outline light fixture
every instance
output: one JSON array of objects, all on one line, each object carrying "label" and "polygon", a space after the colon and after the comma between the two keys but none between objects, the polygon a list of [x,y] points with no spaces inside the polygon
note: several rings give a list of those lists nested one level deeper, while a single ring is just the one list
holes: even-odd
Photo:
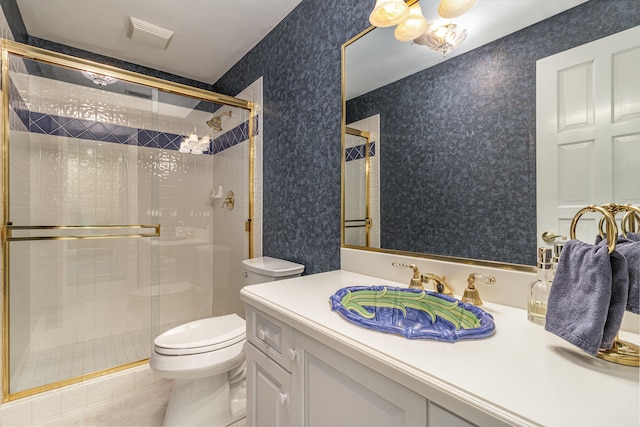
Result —
[{"label": "light fixture", "polygon": [[184,138],[181,143],[178,151],[182,153],[201,154],[210,150],[210,137],[206,135],[199,139],[198,138],[195,129],[191,133]]},{"label": "light fixture", "polygon": [[369,17],[369,20],[372,25],[378,27],[387,27],[399,24],[405,20],[409,14],[409,8],[403,0],[377,0],[374,8]]},{"label": "light fixture", "polygon": [[450,19],[458,17],[465,13],[475,6],[478,0],[441,0],[438,8],[438,12],[441,17],[448,19]]},{"label": "light fixture", "polygon": [[467,35],[466,29],[463,29],[452,23],[432,23],[427,26],[426,31],[419,37],[414,40],[414,43],[425,46],[437,52],[439,52],[445,55],[461,44],[465,39]]},{"label": "light fixture", "polygon": [[394,35],[397,40],[404,42],[414,40],[424,33],[428,25],[427,21],[423,15],[421,8],[418,2],[409,7],[409,15],[404,21],[397,26],[394,32]]},{"label": "light fixture", "polygon": [[118,81],[116,78],[87,71],[82,70],[81,73],[84,77],[90,80],[95,84],[100,86],[104,86],[115,83]]}]

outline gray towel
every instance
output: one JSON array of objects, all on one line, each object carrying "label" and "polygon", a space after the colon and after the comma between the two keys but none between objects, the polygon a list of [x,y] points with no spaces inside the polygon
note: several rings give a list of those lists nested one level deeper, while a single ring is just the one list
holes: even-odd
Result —
[{"label": "gray towel", "polygon": [[606,245],[593,245],[575,240],[569,240],[565,245],[557,267],[550,293],[546,318],[545,329],[550,332],[562,338],[592,355],[596,355],[601,345],[610,307],[612,288],[612,274],[611,259],[608,253]]},{"label": "gray towel", "polygon": [[627,232],[627,234],[626,238],[633,241],[640,241],[640,234],[638,233],[631,232]]},{"label": "gray towel", "polygon": [[[625,258],[628,277],[628,286],[626,310],[636,314],[640,314],[640,234],[628,232],[626,238],[620,237],[616,244],[616,251]],[[599,235],[596,240],[596,244],[607,244]],[[614,269],[613,280],[614,278],[614,288],[618,286],[615,284],[616,276]],[[612,263],[612,268],[616,267]],[[619,286],[624,286],[623,282]]]}]

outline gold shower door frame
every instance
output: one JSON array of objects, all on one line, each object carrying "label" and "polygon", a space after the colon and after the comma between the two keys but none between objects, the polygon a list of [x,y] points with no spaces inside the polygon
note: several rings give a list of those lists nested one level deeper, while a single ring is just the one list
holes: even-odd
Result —
[{"label": "gold shower door frame", "polygon": [[[243,109],[249,112],[248,126],[249,144],[249,206],[245,230],[249,233],[248,256],[253,257],[253,229],[250,225],[254,214],[254,165],[255,161],[254,122],[255,109],[253,102],[148,76],[87,60],[7,40],[1,39],[0,44],[1,53],[2,109],[1,129],[2,201],[0,224],[0,239],[2,247],[2,289],[3,293],[2,334],[2,401],[6,402],[40,393],[148,363],[147,359],[121,365],[10,394],[10,335],[10,254],[9,247],[11,241],[39,240],[55,240],[156,237],[160,235],[160,224],[108,225],[82,226],[72,225],[30,226],[13,226],[10,215],[9,156],[10,127],[9,82],[9,55],[15,55],[23,58],[78,70],[82,70],[113,77],[120,80],[150,87],[164,92]],[[13,236],[14,231],[43,230],[100,230],[101,234],[30,237]],[[140,230],[134,234],[113,234],[114,231],[127,229]]]}]

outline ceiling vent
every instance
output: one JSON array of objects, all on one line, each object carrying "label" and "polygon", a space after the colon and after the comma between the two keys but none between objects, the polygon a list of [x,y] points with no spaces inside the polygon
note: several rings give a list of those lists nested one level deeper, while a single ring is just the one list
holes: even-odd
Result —
[{"label": "ceiling vent", "polygon": [[130,16],[130,25],[128,35],[133,41],[139,42],[151,46],[163,49],[166,49],[173,36],[174,32],[169,30],[147,22]]}]

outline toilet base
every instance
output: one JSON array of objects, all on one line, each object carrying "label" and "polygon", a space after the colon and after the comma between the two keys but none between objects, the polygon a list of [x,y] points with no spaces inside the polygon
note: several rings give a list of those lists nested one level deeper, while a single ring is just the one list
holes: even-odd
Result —
[{"label": "toilet base", "polygon": [[175,380],[163,423],[164,426],[226,426],[244,417],[246,413],[246,393],[244,389],[244,380],[230,385],[228,372],[219,375],[191,380]]}]

